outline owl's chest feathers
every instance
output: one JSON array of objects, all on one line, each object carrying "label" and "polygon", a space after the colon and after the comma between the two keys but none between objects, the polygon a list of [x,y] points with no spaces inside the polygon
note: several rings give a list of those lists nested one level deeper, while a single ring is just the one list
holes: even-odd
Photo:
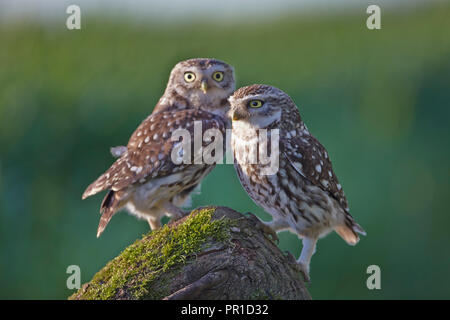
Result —
[{"label": "owl's chest feathers", "polygon": [[163,177],[151,180],[143,184],[134,187],[133,195],[130,199],[134,204],[136,208],[148,209],[170,200],[176,195],[186,189],[198,184],[215,166],[210,165],[190,165],[183,170]]},{"label": "owl's chest feathers", "polygon": [[231,143],[235,158],[238,163],[242,165],[252,164],[256,164],[258,161],[259,137],[259,133],[252,125],[247,122],[243,121],[237,121],[232,124],[233,128],[232,129]]},{"label": "owl's chest feathers", "polygon": [[313,185],[306,179],[300,176],[290,167],[283,157],[280,161],[280,168],[276,175],[261,175],[262,166],[255,164],[235,163],[236,170],[242,185],[255,203],[260,206],[275,219],[282,219],[286,221],[291,225],[291,229],[296,231],[300,235],[309,235],[313,234],[319,236],[323,235],[329,232],[333,226],[339,223],[343,216],[342,210],[337,202],[331,198],[321,189]]},{"label": "owl's chest feathers", "polygon": [[243,142],[250,142],[257,138],[257,133],[258,135],[257,129],[255,128],[249,123],[245,121],[234,121],[232,124],[232,137],[235,142],[236,145]]}]

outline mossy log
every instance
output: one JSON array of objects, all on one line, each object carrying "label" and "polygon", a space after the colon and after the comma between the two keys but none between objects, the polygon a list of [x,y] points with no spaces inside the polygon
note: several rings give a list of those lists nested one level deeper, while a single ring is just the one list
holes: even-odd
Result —
[{"label": "mossy log", "polygon": [[165,226],[159,230],[150,233],[127,248],[117,257],[111,261],[77,292],[68,299],[80,300],[85,299],[259,299],[311,299],[291,254],[281,252],[271,239],[259,227],[255,220],[226,207],[209,207],[195,210],[188,216]]}]

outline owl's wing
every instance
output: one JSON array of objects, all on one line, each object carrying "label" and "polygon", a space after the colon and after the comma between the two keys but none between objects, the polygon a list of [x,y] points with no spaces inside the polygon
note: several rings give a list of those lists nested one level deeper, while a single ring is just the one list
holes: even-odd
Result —
[{"label": "owl's wing", "polygon": [[346,197],[340,184],[332,168],[328,153],[318,140],[309,134],[296,135],[288,139],[280,139],[280,152],[283,152],[289,163],[297,172],[316,186],[327,192],[340,203],[341,207],[347,212],[349,211]]},{"label": "owl's wing", "polygon": [[[144,183],[149,179],[158,178],[163,177],[182,170],[186,167],[193,165],[193,161],[189,164],[180,163],[176,164],[172,159],[172,151],[179,140],[172,141],[171,137],[173,132],[178,129],[185,129],[190,134],[191,142],[191,160],[193,160],[194,154],[194,122],[198,121],[197,125],[201,124],[201,129],[202,138],[204,132],[209,129],[215,128],[221,132],[225,132],[225,123],[217,116],[208,112],[192,109],[187,109],[178,111],[166,111],[154,113],[144,120],[132,135],[127,146],[127,151],[103,174],[87,188],[83,195],[83,199],[104,190],[111,189],[115,191],[121,190],[135,183]],[[202,145],[207,145],[204,141]]]}]

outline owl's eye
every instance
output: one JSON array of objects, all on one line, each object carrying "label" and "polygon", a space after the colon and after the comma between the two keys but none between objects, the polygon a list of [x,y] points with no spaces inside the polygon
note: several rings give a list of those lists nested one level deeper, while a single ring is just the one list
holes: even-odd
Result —
[{"label": "owl's eye", "polygon": [[224,73],[220,71],[216,71],[218,72],[214,72],[212,76],[215,81],[219,82],[223,81],[224,75]]},{"label": "owl's eye", "polygon": [[258,108],[262,107],[263,103],[263,101],[259,100],[252,100],[248,103],[249,107],[254,108]]},{"label": "owl's eye", "polygon": [[194,73],[192,72],[187,72],[184,74],[184,78],[186,82],[192,82],[194,81],[196,77]]}]

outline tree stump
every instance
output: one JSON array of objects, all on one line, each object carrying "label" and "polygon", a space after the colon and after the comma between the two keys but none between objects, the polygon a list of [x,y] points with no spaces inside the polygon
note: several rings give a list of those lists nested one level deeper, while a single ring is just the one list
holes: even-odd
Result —
[{"label": "tree stump", "polygon": [[194,210],[187,216],[145,236],[128,247],[118,256],[111,261],[77,292],[68,299],[80,300],[87,299],[163,299],[167,300],[180,299],[311,299],[293,258],[289,253],[283,253],[259,227],[255,220],[226,207],[208,207]]}]

